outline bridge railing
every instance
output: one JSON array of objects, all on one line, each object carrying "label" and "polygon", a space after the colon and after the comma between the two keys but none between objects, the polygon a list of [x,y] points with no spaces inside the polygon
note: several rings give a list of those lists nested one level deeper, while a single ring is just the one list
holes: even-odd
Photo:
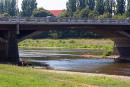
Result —
[{"label": "bridge railing", "polygon": [[130,24],[130,20],[126,19],[122,20],[110,19],[93,19],[79,18],[81,19],[75,18],[67,18],[53,17],[29,17],[31,18],[27,17],[20,17],[19,19],[16,17],[9,18],[5,17],[1,17],[3,18],[0,18],[0,23],[7,23],[5,22],[10,23],[18,23],[16,22],[23,23],[71,23],[69,24],[74,23],[79,23],[94,24],[125,24],[123,23],[128,24]]},{"label": "bridge railing", "polygon": [[66,23],[88,23],[93,24],[94,23],[98,24],[99,22],[99,24],[106,23],[112,23],[116,24],[123,23],[130,23],[130,20],[123,20],[109,19],[85,19],[71,18],[61,18],[51,17],[53,18],[49,17],[51,18],[45,17],[43,18],[20,18],[20,22],[42,22],[40,23],[45,22],[46,23],[47,22],[51,22],[49,23],[53,22]]}]

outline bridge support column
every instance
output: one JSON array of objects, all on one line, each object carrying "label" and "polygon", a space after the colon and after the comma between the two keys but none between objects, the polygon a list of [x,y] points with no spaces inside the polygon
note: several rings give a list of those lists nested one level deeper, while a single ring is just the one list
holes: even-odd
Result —
[{"label": "bridge support column", "polygon": [[0,62],[3,62],[7,60],[7,43],[5,43],[1,41],[0,42]]},{"label": "bridge support column", "polygon": [[11,63],[18,63],[19,62],[19,58],[18,45],[16,37],[16,31],[10,30],[12,31],[8,31],[8,41],[7,50],[7,54],[8,58],[7,61]]},{"label": "bridge support column", "polygon": [[115,39],[116,50],[117,50],[120,57],[116,60],[123,62],[127,61],[125,62],[130,61],[130,40],[128,39],[117,39],[116,41]]}]

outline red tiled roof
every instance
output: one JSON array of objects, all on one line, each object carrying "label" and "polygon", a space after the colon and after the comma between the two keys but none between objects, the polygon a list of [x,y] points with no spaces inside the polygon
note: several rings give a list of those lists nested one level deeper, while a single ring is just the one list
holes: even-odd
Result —
[{"label": "red tiled roof", "polygon": [[50,12],[55,16],[59,16],[63,11],[64,10],[49,10],[49,12]]}]

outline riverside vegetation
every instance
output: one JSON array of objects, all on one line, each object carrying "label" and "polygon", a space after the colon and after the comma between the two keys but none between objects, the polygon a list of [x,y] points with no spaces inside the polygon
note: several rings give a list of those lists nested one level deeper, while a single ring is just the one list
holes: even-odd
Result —
[{"label": "riverside vegetation", "polygon": [[113,41],[112,41],[109,39],[35,39],[37,40],[33,39],[35,40],[31,39],[26,39],[28,40],[25,40],[19,43],[19,47],[22,48],[26,48],[27,50],[27,48],[31,49],[36,48],[40,49],[43,48],[49,48],[53,49],[51,48],[66,49],[84,49],[99,50],[104,50],[102,54],[102,56],[108,56],[112,54],[113,49],[114,45]]},{"label": "riverside vegetation", "polygon": [[110,77],[102,76],[93,76],[89,75],[73,74],[73,75],[68,73],[64,73],[50,72],[45,70],[29,68],[25,67],[24,68],[22,67],[7,65],[0,64],[0,87],[130,87],[130,80],[123,80]]}]

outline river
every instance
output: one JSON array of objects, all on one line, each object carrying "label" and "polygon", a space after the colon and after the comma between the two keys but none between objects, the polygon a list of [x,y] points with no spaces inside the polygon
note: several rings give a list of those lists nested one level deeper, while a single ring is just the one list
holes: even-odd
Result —
[{"label": "river", "polygon": [[[73,71],[77,72],[98,73],[104,74],[119,75],[125,75],[129,76],[130,74],[130,63],[117,63],[112,59],[93,58],[83,58],[79,55],[89,53],[93,52],[96,53],[99,51],[95,50],[96,51],[85,50],[81,49],[83,50],[77,49],[73,50],[69,49],[65,50],[67,49],[62,50],[60,49],[48,49],[32,50],[24,50],[20,49],[20,55],[21,59],[25,60],[29,62],[38,63],[36,64],[42,65],[47,64],[51,69],[58,70]],[[99,53],[101,53],[100,50]]]}]

